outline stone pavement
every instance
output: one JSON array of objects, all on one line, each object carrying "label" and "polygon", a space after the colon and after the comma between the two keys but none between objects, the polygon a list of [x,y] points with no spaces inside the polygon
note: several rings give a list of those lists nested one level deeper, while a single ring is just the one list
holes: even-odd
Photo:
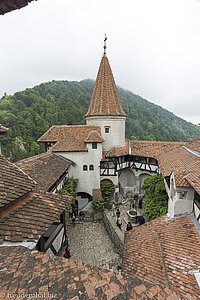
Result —
[{"label": "stone pavement", "polygon": [[[77,222],[74,228],[72,224],[67,224],[67,233],[70,238],[70,245],[71,259],[77,262],[82,262],[93,266],[95,265],[99,267],[111,270],[117,272],[119,265],[121,268],[122,260],[120,255],[115,252],[115,248],[108,235],[106,231],[102,222]],[[64,256],[65,246],[63,250],[60,254],[60,256]]]},{"label": "stone pavement", "polygon": [[[136,225],[134,221],[131,221],[130,220],[127,214],[127,210],[130,210],[130,201],[128,200],[123,200],[123,202],[116,207],[119,208],[120,212],[120,217],[122,221],[122,227],[121,229],[123,233],[126,231],[126,227],[129,220],[134,228],[135,227],[140,225],[137,223]],[[136,208],[137,210],[137,214],[139,215],[143,215],[145,218],[144,211],[144,202],[143,204],[143,208],[141,209],[138,208],[138,203]],[[111,223],[116,223],[116,217],[112,217],[113,222]],[[112,214],[112,210],[108,211],[108,213],[111,217]],[[117,225],[116,226],[117,228]]]}]

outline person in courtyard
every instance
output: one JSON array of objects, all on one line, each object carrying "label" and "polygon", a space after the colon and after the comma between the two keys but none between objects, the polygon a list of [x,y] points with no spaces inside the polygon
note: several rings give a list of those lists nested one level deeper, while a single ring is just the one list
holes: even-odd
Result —
[{"label": "person in courtyard", "polygon": [[139,197],[139,208],[142,209],[143,200],[143,196],[141,194]]},{"label": "person in courtyard", "polygon": [[116,213],[116,207],[115,202],[113,202],[112,207],[112,217],[115,217]]},{"label": "person in courtyard", "polygon": [[70,251],[68,247],[66,247],[64,257],[68,259],[71,257]]},{"label": "person in courtyard", "polygon": [[72,211],[72,207],[69,212],[69,217],[72,218],[72,213],[73,215]]},{"label": "person in courtyard", "polygon": [[120,211],[118,207],[116,213],[117,218],[121,217],[120,216]]},{"label": "person in courtyard", "polygon": [[70,239],[68,235],[66,235],[66,247],[70,248]]},{"label": "person in courtyard", "polygon": [[117,217],[116,220],[116,224],[121,231],[122,222],[120,217]]},{"label": "person in courtyard", "polygon": [[137,192],[134,196],[134,201],[135,207],[137,207],[138,199],[138,195]]},{"label": "person in courtyard", "polygon": [[143,215],[139,216],[138,215],[138,219],[139,225],[145,224],[145,219]]},{"label": "person in courtyard", "polygon": [[76,218],[74,212],[72,215],[72,222],[74,228],[75,226],[75,220]]},{"label": "person in courtyard", "polygon": [[74,205],[73,203],[72,212],[72,214],[73,212],[76,218],[78,214],[78,207],[76,203]]},{"label": "person in courtyard", "polygon": [[126,231],[129,231],[133,229],[131,228],[133,228],[131,223],[129,221],[127,224]]},{"label": "person in courtyard", "polygon": [[79,219],[80,221],[84,221],[85,215],[86,214],[82,211],[80,211],[79,214]]}]

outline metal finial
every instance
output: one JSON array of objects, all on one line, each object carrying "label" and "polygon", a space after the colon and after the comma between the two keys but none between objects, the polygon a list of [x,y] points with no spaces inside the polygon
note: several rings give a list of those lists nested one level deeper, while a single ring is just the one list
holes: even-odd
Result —
[{"label": "metal finial", "polygon": [[104,44],[104,54],[106,54],[106,42],[107,38],[105,33]]}]

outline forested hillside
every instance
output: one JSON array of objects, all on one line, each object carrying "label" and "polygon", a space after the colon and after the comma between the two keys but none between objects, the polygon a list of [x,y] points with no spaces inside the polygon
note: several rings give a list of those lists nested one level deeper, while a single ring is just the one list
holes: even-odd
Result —
[{"label": "forested hillside", "polygon": [[[34,155],[44,150],[42,146],[37,144],[37,139],[52,125],[59,125],[64,124],[68,125],[75,124],[85,124],[84,116],[87,111],[89,104],[94,84],[93,80],[84,80],[80,82],[54,81],[47,83],[43,83],[39,85],[14,94],[13,96],[4,95],[0,100],[0,123],[10,129],[9,134],[7,138],[0,138],[2,145],[2,150],[3,154],[15,160],[21,159],[25,157]],[[118,88],[121,101],[126,114],[128,115],[126,123],[126,137],[133,139],[171,141],[187,141],[200,135],[200,128],[178,117],[166,110],[128,91]]]}]

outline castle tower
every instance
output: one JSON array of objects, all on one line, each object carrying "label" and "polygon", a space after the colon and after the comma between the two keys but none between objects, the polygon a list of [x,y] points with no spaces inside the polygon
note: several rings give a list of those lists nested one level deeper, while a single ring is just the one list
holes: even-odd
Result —
[{"label": "castle tower", "polygon": [[[114,146],[123,146],[125,143],[125,125],[126,115],[123,109],[119,96],[112,72],[108,59],[106,55],[106,46],[104,43],[104,54],[101,61],[96,80],[88,111],[85,116],[87,125],[97,125],[101,126],[101,133],[104,140],[103,145],[103,150],[108,150]],[[103,41],[105,42],[107,38]]]}]

